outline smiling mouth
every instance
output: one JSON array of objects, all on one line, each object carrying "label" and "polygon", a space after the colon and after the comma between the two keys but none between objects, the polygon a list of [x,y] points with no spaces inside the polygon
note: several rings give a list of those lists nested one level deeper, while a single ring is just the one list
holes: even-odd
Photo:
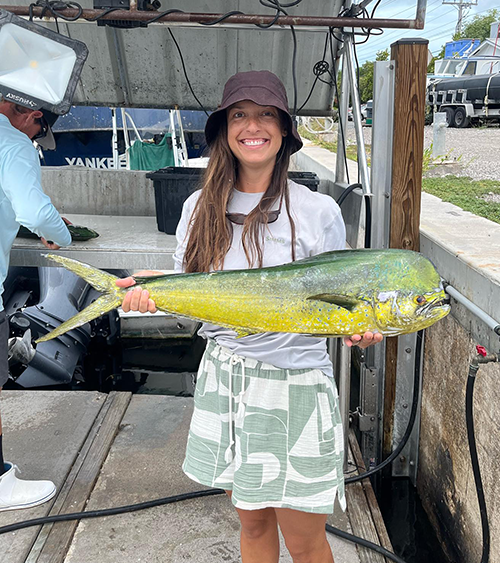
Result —
[{"label": "smiling mouth", "polygon": [[244,139],[240,141],[240,143],[247,147],[259,147],[263,146],[268,143],[268,139]]}]

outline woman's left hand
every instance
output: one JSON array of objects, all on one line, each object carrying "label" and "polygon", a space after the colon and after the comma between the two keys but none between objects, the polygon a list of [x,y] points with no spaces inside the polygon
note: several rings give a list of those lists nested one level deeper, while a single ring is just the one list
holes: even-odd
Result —
[{"label": "woman's left hand", "polygon": [[344,342],[348,347],[357,346],[363,349],[367,348],[367,347],[380,342],[383,340],[383,335],[379,333],[367,332],[362,335],[356,334],[349,337],[345,337]]}]

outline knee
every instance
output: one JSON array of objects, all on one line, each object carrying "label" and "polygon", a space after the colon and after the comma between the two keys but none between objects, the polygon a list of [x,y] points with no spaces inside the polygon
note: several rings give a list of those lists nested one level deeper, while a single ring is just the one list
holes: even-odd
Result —
[{"label": "knee", "polygon": [[251,540],[257,540],[265,536],[271,532],[273,528],[277,530],[277,525],[275,520],[271,518],[264,518],[260,519],[254,519],[240,523],[242,524],[241,530],[246,539]]},{"label": "knee", "polygon": [[[294,562],[295,563],[310,563],[322,560],[321,556],[328,553],[329,547],[326,537],[318,538],[297,537],[293,538],[285,538],[285,544]],[[325,562],[329,559],[325,558]]]}]

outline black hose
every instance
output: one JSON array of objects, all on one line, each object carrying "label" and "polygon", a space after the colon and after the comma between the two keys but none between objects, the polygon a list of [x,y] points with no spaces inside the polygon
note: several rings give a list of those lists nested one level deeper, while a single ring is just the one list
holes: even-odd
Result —
[{"label": "black hose", "polygon": [[[154,500],[136,504],[107,509],[57,515],[28,520],[1,527],[0,528],[0,535],[6,533],[12,532],[29,527],[59,522],[77,520],[116,515],[150,508],[196,498],[220,495],[226,492],[221,489],[208,489]],[[384,548],[374,543],[364,539],[353,535],[327,524],[326,529],[328,532],[347,540],[373,550],[398,563],[405,563],[402,559]]]},{"label": "black hose", "polygon": [[364,248],[371,248],[371,239],[372,213],[371,196],[366,194],[364,198],[365,202],[365,239]]},{"label": "black hose", "polygon": [[481,563],[487,563],[489,560],[490,546],[490,533],[487,510],[478,457],[475,435],[473,412],[473,400],[474,386],[476,379],[476,375],[478,368],[478,364],[470,364],[466,390],[466,421],[469,449],[471,461],[480,511],[482,530],[482,540],[483,546]]},{"label": "black hose", "polygon": [[115,515],[137,511],[162,505],[172,504],[173,503],[190,499],[223,494],[226,492],[221,489],[208,489],[206,490],[196,491],[173,496],[156,499],[140,503],[113,508],[82,512],[63,514],[38,518],[19,522],[1,527],[0,528],[0,535],[6,533],[15,531],[29,527],[51,523],[67,521],[78,520]]},{"label": "black hose", "polygon": [[[364,197],[366,214],[365,225],[365,235],[364,248],[371,248],[371,235],[372,215],[371,196],[365,195]],[[337,200],[337,203],[340,207],[344,201],[353,190],[358,188],[362,189],[363,188],[362,184],[358,182],[347,186]]]},{"label": "black hose", "polygon": [[331,533],[341,538],[352,542],[374,551],[397,563],[406,563],[405,561],[393,553],[382,547],[374,543],[359,537],[353,535],[327,524],[326,526],[326,530]]},{"label": "black hose", "polygon": [[337,203],[340,207],[349,194],[355,189],[358,188],[362,189],[362,184],[360,183],[355,183],[346,187],[345,189],[339,197],[337,201]]}]

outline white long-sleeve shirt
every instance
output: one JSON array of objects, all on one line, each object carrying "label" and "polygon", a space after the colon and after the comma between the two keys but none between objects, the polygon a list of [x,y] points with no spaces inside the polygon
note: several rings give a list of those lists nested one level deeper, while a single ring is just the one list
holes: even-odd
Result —
[{"label": "white long-sleeve shirt", "polygon": [[68,246],[71,242],[71,236],[66,226],[49,198],[43,191],[41,184],[41,172],[38,154],[28,136],[14,128],[6,116],[0,113],[0,312],[4,309],[1,297],[3,291],[3,284],[7,275],[11,248],[20,226],[23,225],[38,235],[52,241],[60,246]]},{"label": "white long-sleeve shirt", "polygon": [[[329,376],[333,375],[332,366],[326,348],[326,339],[286,333],[263,333],[237,338],[233,330],[204,322],[198,334],[204,337],[213,339],[236,354],[268,363],[284,369],[320,369]],[[344,249],[346,236],[344,222],[338,205],[330,196],[312,191],[304,186],[289,180],[291,211],[296,230],[296,259],[298,260],[328,251]],[[263,267],[275,266],[291,262],[291,228],[284,202],[280,214],[276,222],[268,224],[263,240]],[[183,260],[187,242],[187,233],[191,217],[200,193],[199,191],[191,195],[184,204],[181,218],[176,233],[178,245],[174,255],[175,269],[178,273],[183,271]],[[248,265],[241,242],[242,226],[233,224],[233,240],[224,262],[224,270],[247,269]],[[234,190],[227,211],[248,214],[259,202],[264,193],[248,193]]]}]

